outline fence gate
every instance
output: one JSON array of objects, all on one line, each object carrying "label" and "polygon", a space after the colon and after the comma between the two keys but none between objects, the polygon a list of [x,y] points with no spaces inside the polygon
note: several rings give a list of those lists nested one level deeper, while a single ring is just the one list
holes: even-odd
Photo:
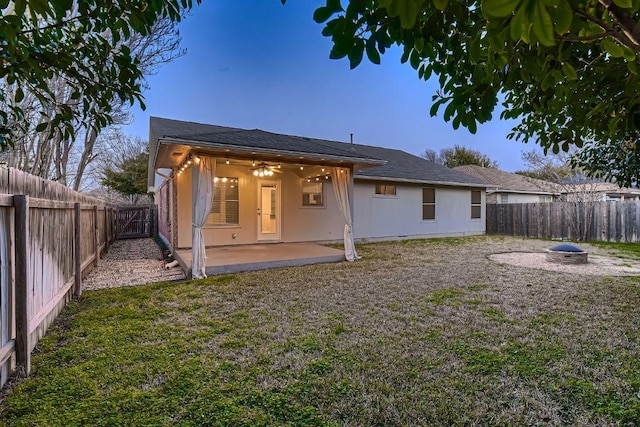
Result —
[{"label": "fence gate", "polygon": [[154,227],[153,210],[151,206],[122,206],[117,208],[116,215],[116,230],[118,239],[151,237]]}]

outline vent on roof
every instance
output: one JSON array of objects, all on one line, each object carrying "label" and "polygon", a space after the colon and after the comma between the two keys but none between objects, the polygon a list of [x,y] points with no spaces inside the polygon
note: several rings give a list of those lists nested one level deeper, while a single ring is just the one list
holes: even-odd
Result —
[{"label": "vent on roof", "polygon": [[183,155],[183,152],[179,151],[176,151],[172,153],[172,156],[177,157],[179,157]]}]

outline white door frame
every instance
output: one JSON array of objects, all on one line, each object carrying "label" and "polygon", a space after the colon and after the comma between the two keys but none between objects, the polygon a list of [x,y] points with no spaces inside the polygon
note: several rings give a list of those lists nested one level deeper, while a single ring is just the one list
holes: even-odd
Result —
[{"label": "white door frame", "polygon": [[[281,239],[281,180],[257,180],[257,209],[258,213],[257,218],[257,241],[280,241]],[[271,233],[263,234],[261,230],[262,224],[262,216],[261,212],[262,202],[262,185],[271,187],[276,186],[276,229],[276,233]]]}]

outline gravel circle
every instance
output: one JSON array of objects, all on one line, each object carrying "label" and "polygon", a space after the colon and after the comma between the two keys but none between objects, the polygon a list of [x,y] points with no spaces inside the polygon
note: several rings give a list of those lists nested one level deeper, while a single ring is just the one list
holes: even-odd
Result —
[{"label": "gravel circle", "polygon": [[566,273],[596,276],[636,276],[640,275],[640,263],[636,260],[631,260],[591,254],[588,255],[588,263],[575,265],[565,264],[557,264],[546,261],[546,253],[542,252],[509,252],[493,254],[488,256],[489,259],[498,263]]},{"label": "gravel circle", "polygon": [[82,290],[92,290],[130,286],[142,285],[156,282],[182,280],[186,278],[184,271],[179,266],[168,270],[164,268],[164,262],[160,248],[154,240],[150,238],[136,239],[116,240],[105,255],[100,260],[97,268],[92,269],[82,283]]}]

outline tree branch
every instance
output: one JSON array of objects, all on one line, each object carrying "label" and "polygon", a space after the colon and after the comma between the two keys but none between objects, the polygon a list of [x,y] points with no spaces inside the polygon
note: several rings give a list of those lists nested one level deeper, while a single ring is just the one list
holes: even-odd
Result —
[{"label": "tree branch", "polygon": [[[640,27],[630,13],[626,10],[618,6],[611,0],[599,0],[599,3],[605,7],[611,16],[617,23],[620,27],[622,31],[628,39],[629,43],[624,44],[640,53]],[[621,41],[620,38],[617,39]]]}]

